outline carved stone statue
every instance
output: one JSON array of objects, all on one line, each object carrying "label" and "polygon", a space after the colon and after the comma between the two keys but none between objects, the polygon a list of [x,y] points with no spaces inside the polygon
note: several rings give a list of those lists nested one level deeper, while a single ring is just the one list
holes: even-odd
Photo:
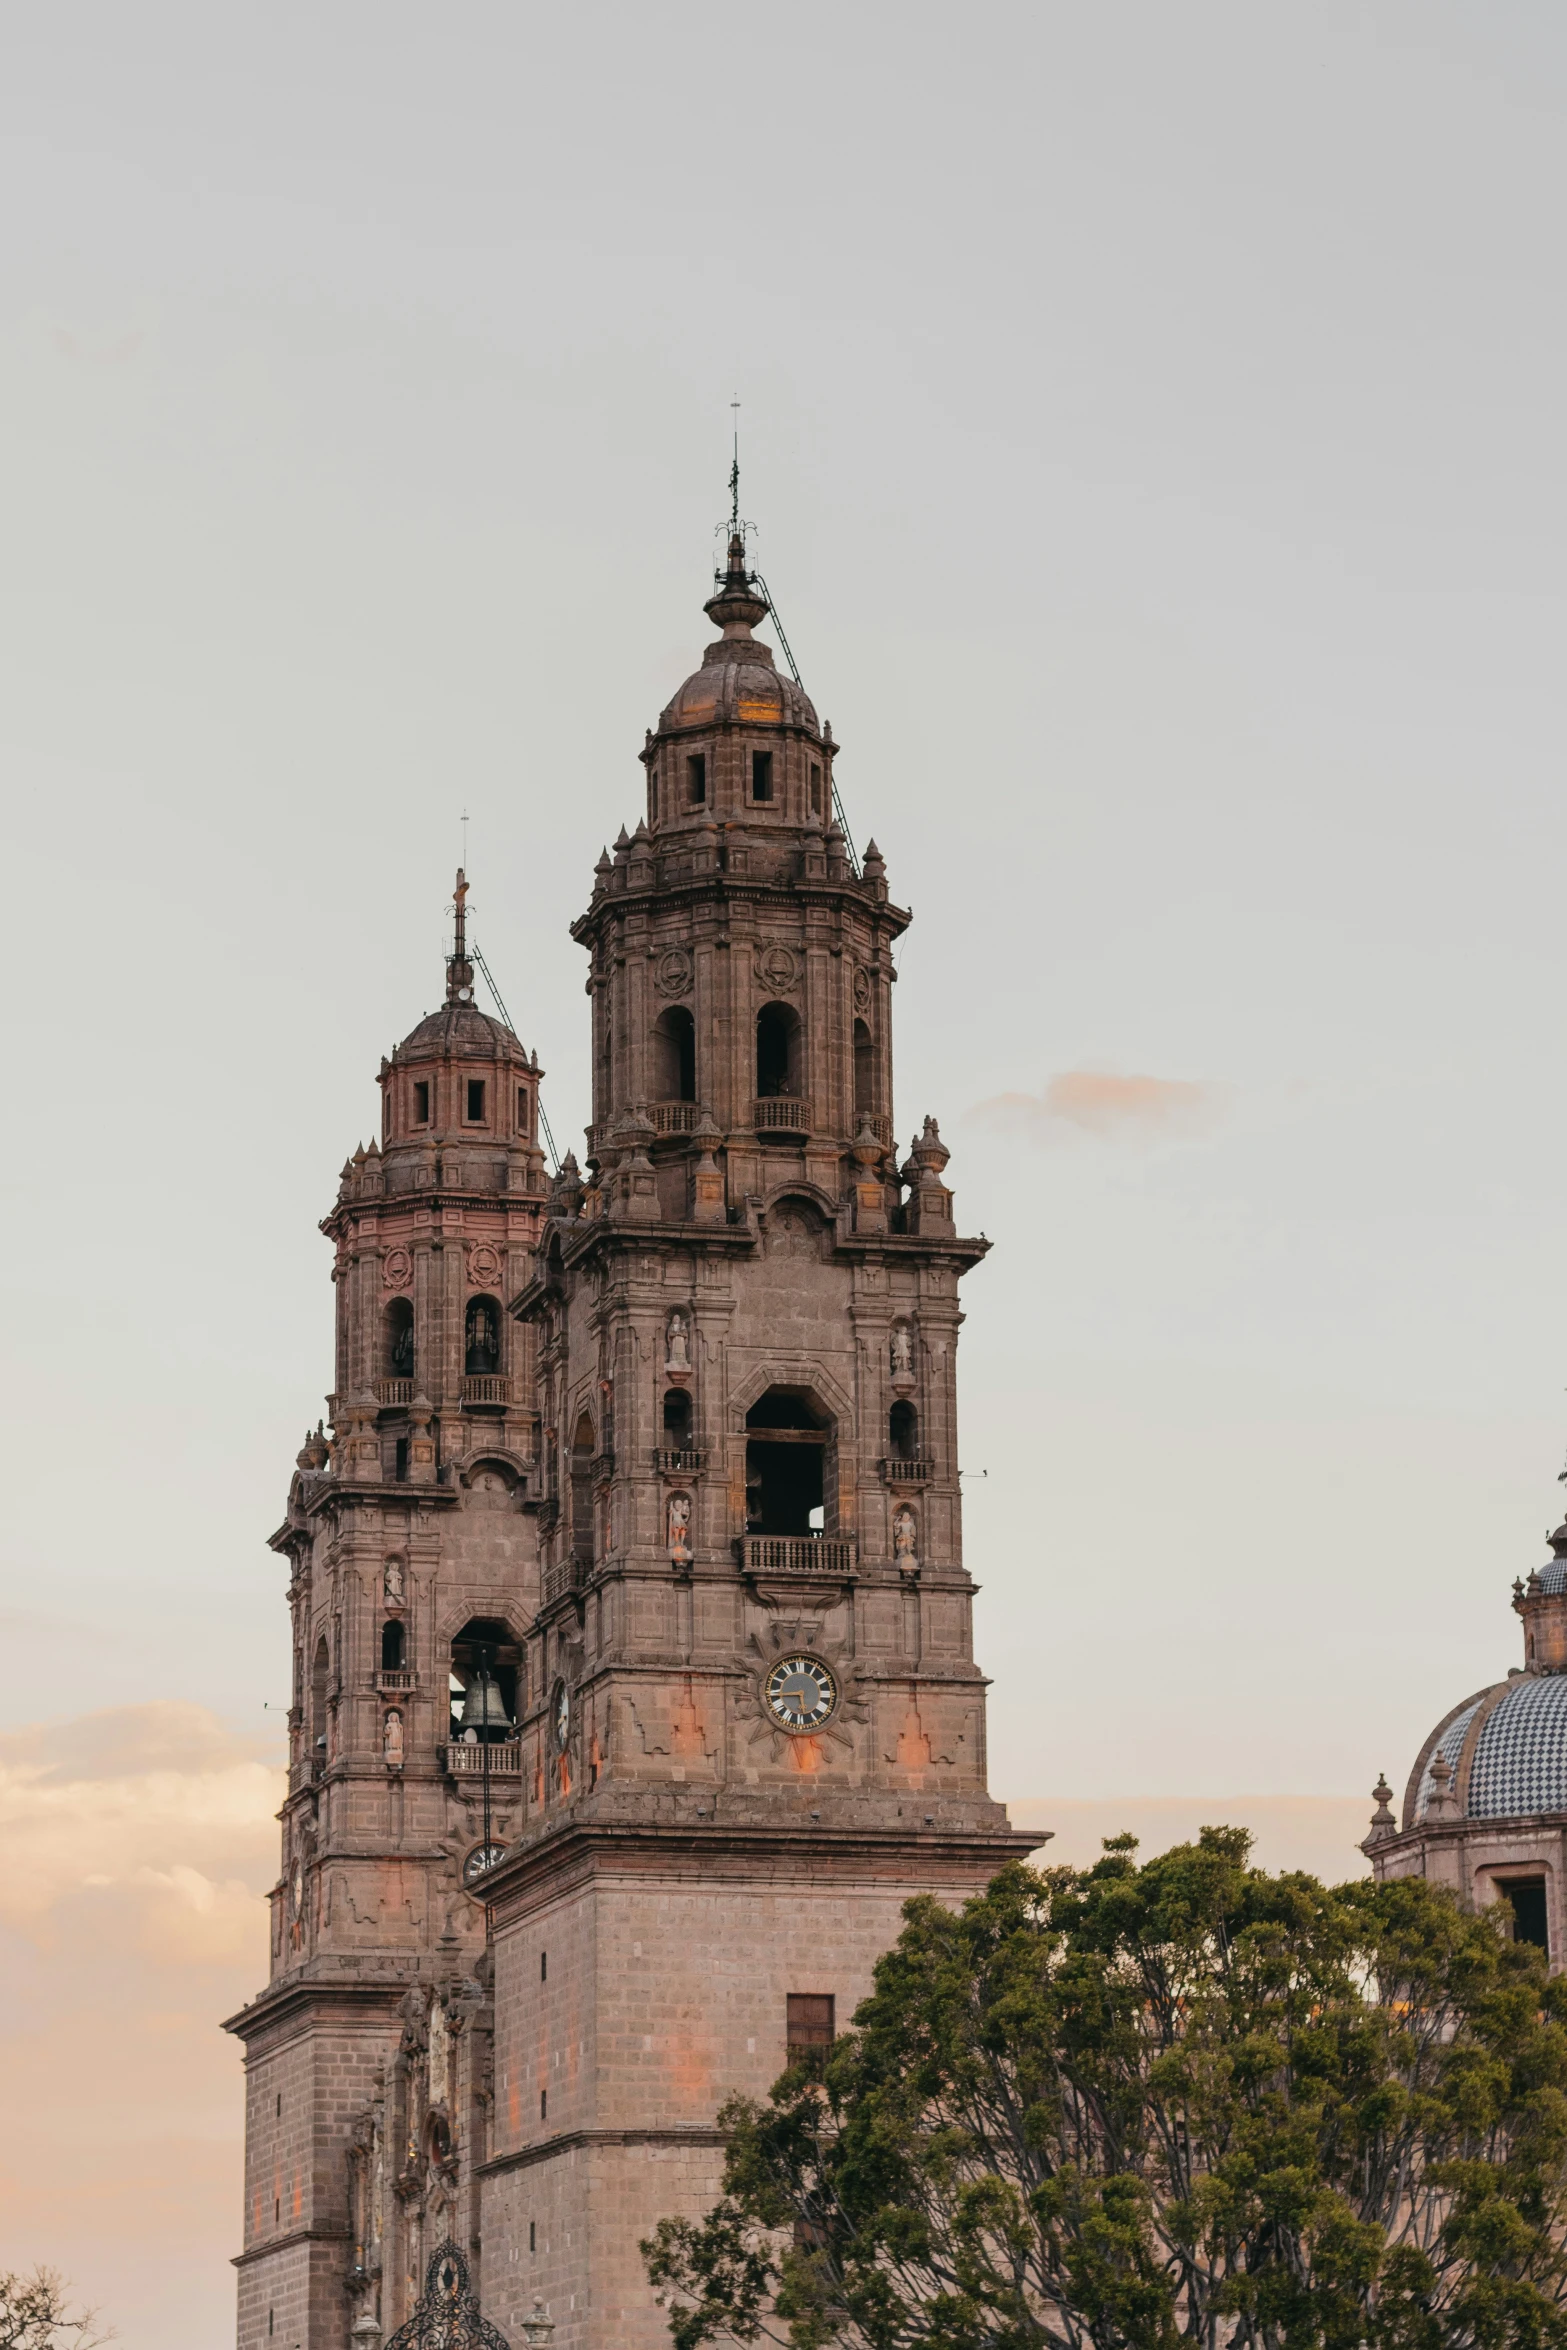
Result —
[{"label": "carved stone statue", "polygon": [[907,1324],[898,1323],[892,1330],[890,1345],[890,1355],[892,1375],[896,1379],[913,1378],[912,1338]]},{"label": "carved stone statue", "polygon": [[900,1569],[911,1570],[918,1566],[916,1549],[917,1537],[917,1522],[912,1510],[906,1505],[899,1509],[893,1520],[893,1536],[894,1562]]},{"label": "carved stone statue", "polygon": [[688,1324],[684,1314],[678,1308],[670,1314],[667,1325],[665,1367],[667,1371],[687,1371],[691,1368]]},{"label": "carved stone statue", "polygon": [[384,1760],[389,1769],[402,1769],[404,1757],[403,1716],[400,1708],[389,1708],[384,1718],[383,1752]]},{"label": "carved stone statue", "polygon": [[689,1496],[678,1494],[671,1497],[668,1507],[668,1527],[669,1555],[673,1562],[683,1565],[691,1563],[690,1530],[692,1506]]},{"label": "carved stone statue", "polygon": [[403,1603],[405,1595],[403,1562],[397,1556],[386,1559],[383,1575],[384,1597],[389,1604],[400,1607]]}]

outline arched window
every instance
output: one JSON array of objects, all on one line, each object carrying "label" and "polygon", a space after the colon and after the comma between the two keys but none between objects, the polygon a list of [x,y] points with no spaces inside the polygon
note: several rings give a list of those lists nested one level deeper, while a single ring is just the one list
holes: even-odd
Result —
[{"label": "arched window", "polygon": [[454,1743],[497,1744],[515,1736],[521,1691],[522,1648],[504,1620],[475,1618],[467,1621],[453,1640],[450,1653],[449,1688],[451,1714],[450,1735]]},{"label": "arched window", "polygon": [[756,1045],[756,1095],[760,1099],[799,1094],[799,1050],[800,1022],[792,1007],[784,1003],[772,1002],[763,1006],[757,1016]]},{"label": "arched window", "polygon": [[856,1123],[874,1114],[876,1108],[874,1048],[869,1027],[863,1019],[855,1019],[853,1030],[854,1103]]},{"label": "arched window", "polygon": [[591,1563],[595,1553],[593,1511],[592,1463],[595,1450],[595,1434],[591,1418],[585,1411],[580,1417],[574,1434],[571,1455],[571,1529],[572,1555],[578,1560]]},{"label": "arched window", "polygon": [[889,1415],[889,1454],[893,1459],[912,1460],[918,1458],[918,1418],[915,1406],[906,1399],[900,1399],[892,1404]]},{"label": "arched window", "polygon": [[823,1519],[825,1451],[831,1437],[831,1421],[807,1396],[791,1389],[770,1388],[746,1414],[747,1532],[802,1537],[819,1529]]},{"label": "arched window", "polygon": [[386,1372],[389,1376],[400,1378],[413,1378],[415,1359],[413,1305],[407,1297],[393,1298],[386,1310],[384,1327]]},{"label": "arched window", "polygon": [[500,1307],[493,1297],[475,1296],[469,1300],[466,1310],[464,1368],[467,1376],[481,1376],[496,1373],[500,1367]]},{"label": "arched window", "polygon": [[692,1428],[692,1401],[689,1392],[680,1387],[669,1387],[663,1397],[662,1415],[665,1444],[671,1448],[684,1449],[690,1444]]},{"label": "arched window", "polygon": [[401,1621],[390,1619],[383,1624],[381,1636],[381,1669],[383,1673],[403,1671],[405,1663],[405,1628]]},{"label": "arched window", "polygon": [[653,1079],[656,1099],[666,1102],[694,1102],[696,1098],[696,1045],[694,1020],[691,1010],[684,1006],[672,1006],[659,1016],[654,1029],[654,1064]]},{"label": "arched window", "polygon": [[313,1657],[311,1677],[311,1700],[309,1730],[312,1760],[324,1763],[327,1746],[327,1695],[330,1666],[330,1653],[324,1634],[318,1641]]}]

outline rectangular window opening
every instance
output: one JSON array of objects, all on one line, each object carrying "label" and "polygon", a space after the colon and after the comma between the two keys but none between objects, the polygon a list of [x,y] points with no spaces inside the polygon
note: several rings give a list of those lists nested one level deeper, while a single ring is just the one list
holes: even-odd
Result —
[{"label": "rectangular window opening", "polygon": [[1549,1942],[1545,1878],[1509,1880],[1501,1887],[1512,1908],[1514,1940],[1531,1944],[1549,1954]]},{"label": "rectangular window opening", "polygon": [[527,1089],[519,1085],[517,1092],[516,1122],[518,1131],[524,1133],[528,1132],[528,1104]]},{"label": "rectangular window opening", "polygon": [[536,2251],[536,2222],[530,2220],[529,2227],[529,2249],[531,2254]]},{"label": "rectangular window opening", "polygon": [[542,2121],[547,2118],[547,2089],[540,2091],[540,2117]]},{"label": "rectangular window opening", "polygon": [[281,2115],[281,2094],[278,2092],[276,2100],[276,2115],[279,2119]]},{"label": "rectangular window opening", "polygon": [[485,1116],[485,1081],[481,1079],[468,1079],[466,1086],[466,1120],[471,1123],[481,1123]]},{"label": "rectangular window opening", "polygon": [[812,813],[818,816],[822,814],[823,807],[822,798],[822,771],[819,765],[812,763],[810,770],[810,803]]},{"label": "rectangular window opening", "polygon": [[414,1119],[415,1124],[428,1124],[430,1119],[430,1087],[428,1081],[416,1081],[413,1087]]},{"label": "rectangular window opening", "polygon": [[786,1997],[786,2028],[788,2061],[791,2066],[805,2065],[818,2070],[835,2037],[835,1995],[792,1993]]},{"label": "rectangular window opening", "polygon": [[691,806],[705,805],[707,795],[705,754],[698,753],[688,755],[686,763],[688,787],[688,801]]},{"label": "rectangular window opening", "polygon": [[541,1951],[540,1976],[541,1983],[547,1980],[547,1951]]},{"label": "rectangular window opening", "polygon": [[753,751],[751,755],[752,797],[755,803],[767,803],[773,800],[773,755],[771,751]]},{"label": "rectangular window opening", "polygon": [[399,1437],[395,1444],[395,1481],[402,1482],[407,1480],[409,1459],[409,1440],[405,1437]]}]

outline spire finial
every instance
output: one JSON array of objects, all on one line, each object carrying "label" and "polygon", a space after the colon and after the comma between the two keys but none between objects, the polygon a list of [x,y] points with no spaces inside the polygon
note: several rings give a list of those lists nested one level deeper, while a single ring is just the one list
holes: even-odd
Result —
[{"label": "spire finial", "polygon": [[464,870],[460,865],[456,872],[454,895],[454,921],[453,950],[447,959],[447,1001],[449,1005],[471,1003],[473,999],[473,966],[468,958],[466,946],[466,899],[469,887]]},{"label": "spire finial", "polygon": [[739,508],[738,417],[741,404],[737,397],[730,403],[734,419],[733,438],[733,458],[730,478],[731,500],[730,533],[732,539],[740,534]]}]

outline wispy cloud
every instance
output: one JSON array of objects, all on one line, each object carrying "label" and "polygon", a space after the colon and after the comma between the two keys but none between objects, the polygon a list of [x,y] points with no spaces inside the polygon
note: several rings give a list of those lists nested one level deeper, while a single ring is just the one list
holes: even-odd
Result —
[{"label": "wispy cloud", "polygon": [[1038,1093],[1008,1092],[981,1101],[969,1115],[994,1130],[1044,1144],[1067,1140],[1075,1133],[1134,1143],[1197,1131],[1213,1123],[1224,1105],[1225,1088],[1208,1082],[1078,1068],[1052,1077]]}]

